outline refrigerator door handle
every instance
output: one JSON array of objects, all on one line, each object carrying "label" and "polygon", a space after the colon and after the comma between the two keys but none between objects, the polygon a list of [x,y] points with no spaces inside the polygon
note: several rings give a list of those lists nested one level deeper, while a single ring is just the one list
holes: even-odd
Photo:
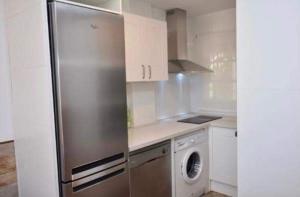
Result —
[{"label": "refrigerator door handle", "polygon": [[117,166],[116,166],[104,171],[102,171],[93,175],[80,179],[73,182],[72,183],[73,192],[77,192],[86,188],[91,187],[95,185],[99,184],[104,181],[113,177],[126,173],[127,169],[127,165],[125,163]]}]

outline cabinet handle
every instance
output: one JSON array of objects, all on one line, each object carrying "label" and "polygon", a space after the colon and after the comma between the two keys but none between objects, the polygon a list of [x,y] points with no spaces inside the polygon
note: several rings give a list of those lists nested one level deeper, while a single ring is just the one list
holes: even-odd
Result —
[{"label": "cabinet handle", "polygon": [[148,66],[149,72],[149,79],[153,78],[152,77],[152,68],[149,64]]},{"label": "cabinet handle", "polygon": [[143,65],[141,65],[142,69],[142,79],[145,79],[145,66]]},{"label": "cabinet handle", "polygon": [[238,137],[238,134],[236,130],[235,133],[235,137]]}]

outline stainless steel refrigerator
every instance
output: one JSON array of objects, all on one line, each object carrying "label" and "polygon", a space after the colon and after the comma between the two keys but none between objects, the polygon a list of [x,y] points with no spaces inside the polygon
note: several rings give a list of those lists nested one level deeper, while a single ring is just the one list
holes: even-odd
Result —
[{"label": "stainless steel refrigerator", "polygon": [[56,124],[58,163],[59,171],[61,196],[66,197],[129,197],[129,181],[127,164],[128,154],[126,91],[125,66],[124,21],[122,16],[95,8],[69,2],[57,1],[48,1],[49,26],[53,84],[55,120]]}]

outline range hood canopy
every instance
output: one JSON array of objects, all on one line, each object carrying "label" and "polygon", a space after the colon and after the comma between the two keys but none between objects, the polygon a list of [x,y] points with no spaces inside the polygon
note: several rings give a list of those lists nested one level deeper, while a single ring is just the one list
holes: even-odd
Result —
[{"label": "range hood canopy", "polygon": [[178,8],[167,11],[167,15],[166,20],[167,18],[168,40],[168,48],[169,70],[170,73],[189,72],[214,72],[210,69],[195,63],[188,59],[187,38],[187,15],[186,11]]}]

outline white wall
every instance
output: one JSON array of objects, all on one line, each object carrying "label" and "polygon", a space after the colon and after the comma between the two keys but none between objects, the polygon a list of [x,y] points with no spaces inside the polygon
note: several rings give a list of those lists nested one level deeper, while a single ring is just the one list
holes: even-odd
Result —
[{"label": "white wall", "polygon": [[3,142],[13,140],[13,136],[11,106],[11,89],[10,70],[8,52],[6,38],[5,25],[4,4],[4,0],[0,0],[0,143]]},{"label": "white wall", "polygon": [[13,114],[13,126],[15,137],[15,145],[17,166],[18,184],[19,193],[20,197],[59,197],[57,164],[54,121],[53,103],[52,86],[50,60],[48,31],[47,18],[47,6],[46,1],[32,0],[21,1],[19,0],[6,0],[5,3],[8,45],[11,69]]},{"label": "white wall", "polygon": [[238,102],[238,174],[239,196],[244,197],[262,196],[269,197],[300,196],[300,114],[300,0],[283,1],[275,0],[237,0],[237,50]]},{"label": "white wall", "polygon": [[220,113],[230,115],[236,115],[236,27],[236,15],[235,8],[221,11],[195,17],[188,17],[188,46],[190,59],[204,66],[211,68],[215,72],[209,73],[194,74],[190,76],[191,90],[191,108],[194,111],[206,111]]}]

